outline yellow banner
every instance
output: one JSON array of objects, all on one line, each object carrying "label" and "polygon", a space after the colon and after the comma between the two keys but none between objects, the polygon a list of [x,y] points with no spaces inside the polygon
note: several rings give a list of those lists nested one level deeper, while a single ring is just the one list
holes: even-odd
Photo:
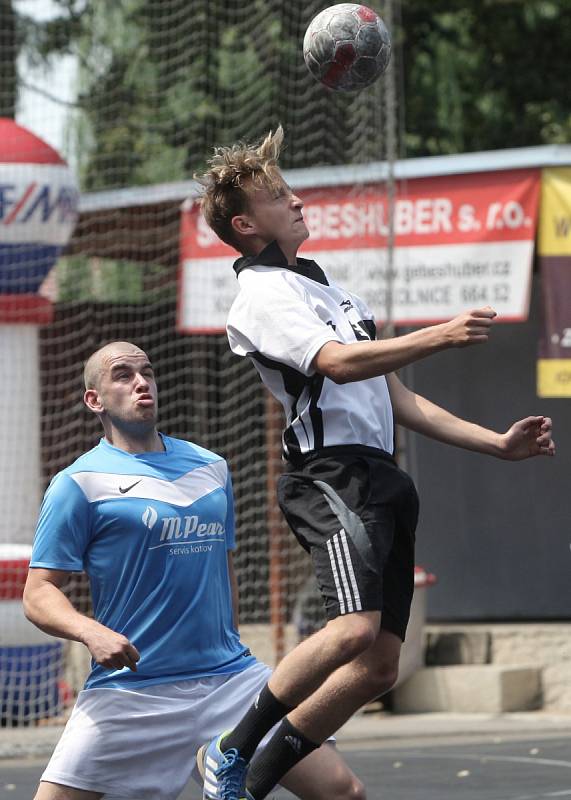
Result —
[{"label": "yellow banner", "polygon": [[539,397],[571,397],[571,359],[539,359],[537,363],[537,393]]},{"label": "yellow banner", "polygon": [[543,170],[542,180],[538,240],[538,255],[543,256],[558,256],[571,255],[571,168],[552,168]]}]

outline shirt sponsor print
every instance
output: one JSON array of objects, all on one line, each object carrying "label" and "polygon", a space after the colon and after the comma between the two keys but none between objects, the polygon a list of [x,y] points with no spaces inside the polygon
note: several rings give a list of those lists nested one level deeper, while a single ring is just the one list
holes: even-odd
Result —
[{"label": "shirt sponsor print", "polygon": [[149,530],[153,531],[153,542],[148,549],[153,550],[166,547],[169,555],[186,555],[211,552],[214,545],[225,542],[225,526],[219,521],[205,521],[197,515],[159,515],[155,508],[148,505],[141,517],[143,523]]}]

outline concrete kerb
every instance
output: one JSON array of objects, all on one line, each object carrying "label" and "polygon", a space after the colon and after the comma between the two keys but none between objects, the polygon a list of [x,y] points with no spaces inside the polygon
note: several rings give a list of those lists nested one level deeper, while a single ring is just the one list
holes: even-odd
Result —
[{"label": "concrete kerb", "polygon": [[63,725],[47,726],[24,728],[6,728],[0,729],[0,759],[47,758],[52,752],[63,731]]},{"label": "concrete kerb", "polygon": [[571,735],[571,714],[548,714],[541,711],[526,712],[494,714],[482,713],[458,713],[436,712],[418,714],[360,713],[354,716],[338,733],[336,737],[340,748],[393,747],[399,743],[408,744],[420,743],[424,746],[448,742],[457,743],[468,740],[509,739]]},{"label": "concrete kerb", "polygon": [[[571,714],[557,715],[535,712],[509,713],[496,715],[486,714],[455,714],[438,712],[421,714],[391,714],[386,712],[358,713],[337,734],[338,746],[342,749],[358,749],[391,748],[419,743],[423,745],[451,743],[459,744],[463,741],[488,740],[499,742],[506,739],[548,738],[552,736],[571,735]],[[30,728],[0,729],[0,759],[49,758],[63,730],[63,725],[46,726]]]}]

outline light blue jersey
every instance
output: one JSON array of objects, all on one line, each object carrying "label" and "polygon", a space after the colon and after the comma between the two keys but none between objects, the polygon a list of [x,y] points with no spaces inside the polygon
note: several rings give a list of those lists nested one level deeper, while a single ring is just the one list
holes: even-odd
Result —
[{"label": "light blue jersey", "polygon": [[162,435],[165,452],[130,454],[109,444],[105,439],[52,479],[41,508],[30,566],[75,572],[85,570],[90,580],[95,619],[113,630],[122,633],[135,645],[141,656],[136,671],[107,669],[92,662],[92,670],[84,686],[123,688],[238,672],[255,663],[233,625],[227,551],[235,548],[232,486],[226,462],[220,456],[187,442]]}]

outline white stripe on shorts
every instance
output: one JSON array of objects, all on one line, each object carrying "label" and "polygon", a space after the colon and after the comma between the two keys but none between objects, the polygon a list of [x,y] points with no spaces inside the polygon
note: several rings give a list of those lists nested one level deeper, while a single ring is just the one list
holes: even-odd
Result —
[{"label": "white stripe on shorts", "polygon": [[327,545],[339,603],[341,615],[347,612],[362,611],[362,603],[347,541],[346,532],[343,528],[328,541]]},{"label": "white stripe on shorts", "polygon": [[332,570],[340,607],[340,613],[344,614],[346,610],[345,601],[341,587],[332,543],[331,538],[327,542],[327,546],[329,554]]},{"label": "white stripe on shorts", "polygon": [[338,564],[342,583],[347,600],[348,611],[351,612],[354,610],[352,597],[349,589],[346,566],[344,562],[339,539],[339,534],[337,534],[333,537],[334,541],[335,551],[337,555]]},{"label": "white stripe on shorts", "polygon": [[362,605],[359,591],[348,546],[345,529],[341,529],[340,534],[342,544],[346,559],[346,565],[355,601],[355,606],[357,611],[362,611]]}]

